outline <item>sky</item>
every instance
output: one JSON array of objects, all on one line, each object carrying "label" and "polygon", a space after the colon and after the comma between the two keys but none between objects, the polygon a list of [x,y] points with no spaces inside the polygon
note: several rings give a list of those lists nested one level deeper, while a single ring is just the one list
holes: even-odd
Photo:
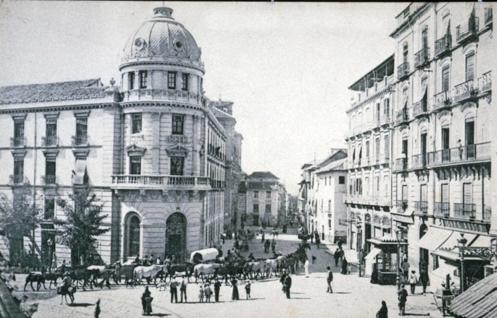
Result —
[{"label": "sky", "polygon": [[345,110],[350,106],[350,93],[347,88],[354,82],[393,53],[395,42],[388,36],[395,28],[395,17],[408,4],[404,3],[309,3],[165,2],[86,2],[82,1],[30,2],[0,1],[0,67],[2,71],[0,86],[99,78],[107,85],[111,78],[120,79],[118,68],[125,43],[142,22],[152,16],[154,7],[165,5],[174,9],[173,17],[190,31],[202,50],[202,59],[205,65],[204,88],[209,98],[233,101],[238,131],[243,134],[242,167],[245,172],[270,171],[277,175],[290,193],[297,194],[302,164],[325,158],[332,148],[345,147],[344,136],[349,126]]}]

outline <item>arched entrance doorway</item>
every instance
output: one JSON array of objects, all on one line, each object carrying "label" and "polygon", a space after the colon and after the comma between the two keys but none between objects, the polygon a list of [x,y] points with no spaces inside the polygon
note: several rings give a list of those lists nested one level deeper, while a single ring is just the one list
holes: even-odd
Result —
[{"label": "arched entrance doorway", "polygon": [[176,212],[171,215],[167,220],[166,225],[166,243],[165,254],[171,256],[175,262],[181,263],[185,260],[186,248],[186,219],[184,215],[180,213]]},{"label": "arched entrance doorway", "polygon": [[124,245],[124,259],[139,257],[140,255],[140,230],[141,222],[139,217],[136,213],[132,212],[127,215],[125,220]]}]

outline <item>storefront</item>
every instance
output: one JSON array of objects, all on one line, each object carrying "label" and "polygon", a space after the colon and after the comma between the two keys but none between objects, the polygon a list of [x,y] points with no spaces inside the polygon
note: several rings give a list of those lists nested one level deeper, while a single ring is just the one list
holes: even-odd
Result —
[{"label": "storefront", "polygon": [[372,281],[381,284],[396,284],[398,263],[400,256],[398,258],[398,251],[404,249],[407,245],[407,241],[403,239],[398,240],[395,238],[388,236],[380,238],[373,238],[368,240],[373,247],[366,257],[366,275],[372,276]]}]

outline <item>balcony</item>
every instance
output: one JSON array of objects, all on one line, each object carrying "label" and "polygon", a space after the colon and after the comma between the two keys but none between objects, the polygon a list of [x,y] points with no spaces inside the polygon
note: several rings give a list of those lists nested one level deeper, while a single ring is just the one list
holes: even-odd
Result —
[{"label": "balcony", "polygon": [[85,135],[80,135],[78,136],[72,136],[72,145],[75,146],[88,146],[88,137]]},{"label": "balcony", "polygon": [[56,176],[54,175],[44,175],[46,176],[42,176],[42,182],[46,185],[55,185],[56,183]]},{"label": "balcony", "polygon": [[158,175],[157,175],[112,175],[112,187],[118,189],[125,189],[134,190],[142,188],[144,189],[171,190],[177,189],[180,190],[209,190],[211,186],[209,177],[189,176]]},{"label": "balcony", "polygon": [[9,176],[10,182],[10,184],[17,184],[15,185],[24,184],[25,182],[25,180],[24,175],[11,175]]},{"label": "balcony", "polygon": [[190,143],[189,142],[189,140],[187,136],[183,135],[168,135],[166,138],[167,143],[182,144]]},{"label": "balcony", "polygon": [[226,187],[226,185],[225,181],[215,180],[210,180],[211,187],[214,189],[221,189]]},{"label": "balcony", "polygon": [[480,93],[485,93],[491,90],[492,88],[492,82],[491,75],[491,71],[489,71],[485,73],[479,78],[479,89]]},{"label": "balcony", "polygon": [[407,108],[403,108],[403,109],[397,112],[396,115],[395,121],[395,125],[399,125],[408,123],[410,119],[409,116],[409,114]]},{"label": "balcony", "polygon": [[396,200],[396,207],[400,208],[405,211],[407,209],[408,205],[408,200],[406,199],[402,199],[400,200]]},{"label": "balcony", "polygon": [[434,100],[433,109],[435,110],[439,110],[453,106],[452,105],[452,100],[451,96],[450,91],[446,90],[448,91],[443,91],[439,93],[438,93],[434,96]]},{"label": "balcony", "polygon": [[423,154],[413,155],[411,159],[411,168],[414,169],[424,169],[427,165],[427,154],[425,153]]},{"label": "balcony", "polygon": [[414,66],[417,68],[422,68],[427,64],[429,63],[429,48],[427,47],[425,47],[416,53],[415,54],[415,62]]},{"label": "balcony", "polygon": [[476,87],[475,82],[474,80],[469,80],[455,86],[453,95],[455,103],[459,102],[463,102],[469,99],[475,98],[476,97],[478,92],[478,88]]},{"label": "balcony", "polygon": [[450,54],[451,53],[452,45],[452,38],[450,33],[448,33],[441,38],[435,41],[435,58],[440,58]]},{"label": "balcony", "polygon": [[399,158],[395,160],[394,165],[394,171],[405,171],[408,169],[407,158]]},{"label": "balcony", "polygon": [[42,137],[42,145],[46,147],[53,146],[57,146],[59,142],[58,137],[56,136],[45,136],[47,137]]},{"label": "balcony", "polygon": [[474,144],[456,147],[448,149],[444,149],[428,153],[428,166],[439,166],[456,164],[461,163],[468,163],[484,161],[489,161],[491,156],[491,146],[490,142],[483,142],[485,143]]},{"label": "balcony", "polygon": [[408,77],[409,75],[409,63],[407,62],[403,62],[405,63],[400,64],[397,69],[397,77],[399,81],[404,79]]},{"label": "balcony", "polygon": [[415,209],[419,211],[424,214],[427,214],[428,212],[428,202],[426,201],[415,201]]},{"label": "balcony", "polygon": [[475,219],[476,211],[476,205],[474,204],[462,203],[454,203],[454,218],[456,218],[464,220],[473,220]]},{"label": "balcony", "polygon": [[179,102],[194,103],[198,104],[202,102],[201,95],[186,91],[181,90],[167,89],[134,89],[134,90],[123,92],[123,100],[126,101],[154,100],[171,100]]},{"label": "balcony", "polygon": [[450,215],[450,207],[449,202],[435,202],[434,209],[434,214],[436,217],[443,218],[448,218]]},{"label": "balcony", "polygon": [[428,115],[429,113],[427,102],[427,100],[426,98],[422,98],[422,99],[414,104],[413,109],[413,117],[416,118],[422,116]]},{"label": "balcony", "polygon": [[476,39],[478,35],[479,23],[479,19],[472,14],[467,20],[466,23],[457,26],[456,29],[456,39],[458,43],[463,43],[475,40]]},{"label": "balcony", "polygon": [[10,143],[11,147],[24,147],[26,144],[26,138],[22,136],[20,137],[11,137],[10,139]]},{"label": "balcony", "polygon": [[485,8],[484,15],[484,21],[485,27],[492,27],[493,21],[493,15],[492,8]]}]

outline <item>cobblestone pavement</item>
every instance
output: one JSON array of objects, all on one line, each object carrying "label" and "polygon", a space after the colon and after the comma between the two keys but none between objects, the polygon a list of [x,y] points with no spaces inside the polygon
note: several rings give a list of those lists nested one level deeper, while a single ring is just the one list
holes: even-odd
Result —
[{"label": "cobblestone pavement", "polygon": [[[325,268],[332,260],[325,246],[318,250],[313,246],[310,254],[317,256],[317,262],[310,266],[311,275],[307,278],[301,274],[293,276],[291,299],[286,299],[277,277],[264,281],[255,281],[252,285],[252,299],[246,301],[243,283],[239,287],[241,301],[231,301],[231,287],[222,285],[220,303],[198,303],[198,287],[195,283],[188,286],[189,303],[170,304],[169,300],[169,292],[160,291],[151,286],[153,301],[153,314],[157,316],[178,317],[219,317],[223,316],[234,317],[315,317],[374,317],[381,304],[381,300],[385,300],[389,309],[389,317],[397,317],[397,300],[394,286],[382,286],[370,284],[368,278],[360,278],[355,274],[349,275],[335,274],[333,295],[326,293]],[[121,286],[108,289],[76,293],[76,302],[75,306],[60,305],[60,296],[55,295],[54,290],[50,293],[44,292],[30,293],[31,299],[38,299],[40,309],[33,317],[69,317],[74,318],[92,316],[96,299],[101,299],[101,317],[137,317],[141,315],[140,297],[145,287],[127,288]],[[441,317],[434,304],[432,294],[409,296],[406,309],[407,313],[412,316],[424,316]],[[277,249],[285,253],[292,252],[299,243],[294,235],[279,235]],[[264,253],[260,239],[251,242],[250,246],[256,257]],[[225,245],[229,248],[230,240]],[[333,250],[334,246],[328,246]]]}]

